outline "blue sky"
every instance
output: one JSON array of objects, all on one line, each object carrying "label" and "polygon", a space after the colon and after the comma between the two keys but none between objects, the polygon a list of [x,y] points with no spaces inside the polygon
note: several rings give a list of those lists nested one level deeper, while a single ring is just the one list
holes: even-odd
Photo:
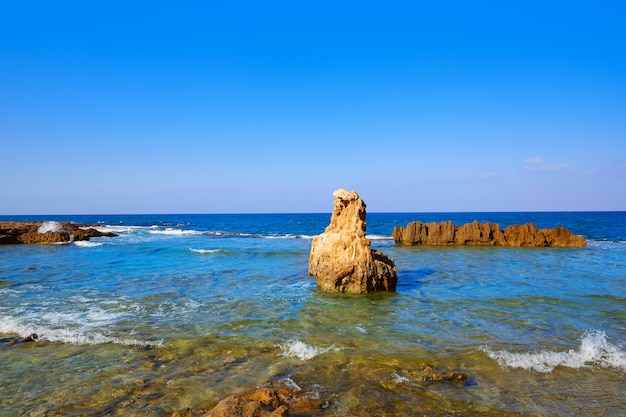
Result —
[{"label": "blue sky", "polygon": [[505,211],[626,210],[626,5],[620,1],[550,2],[455,1],[177,2],[109,2],[5,2],[0,7],[0,214],[295,212],[330,212],[333,191],[340,187],[357,190],[372,211]]}]

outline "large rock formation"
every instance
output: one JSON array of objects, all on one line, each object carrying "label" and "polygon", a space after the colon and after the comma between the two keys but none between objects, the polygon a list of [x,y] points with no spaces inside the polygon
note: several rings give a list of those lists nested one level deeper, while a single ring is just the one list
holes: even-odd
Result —
[{"label": "large rock formation", "polygon": [[550,229],[539,229],[532,223],[521,225],[512,225],[501,230],[499,224],[488,222],[484,223],[474,222],[455,227],[451,221],[437,223],[410,222],[407,226],[396,226],[393,231],[393,238],[398,245],[435,245],[439,246],[456,245],[479,246],[504,246],[527,247],[582,247],[586,245],[584,237],[575,235],[567,229],[561,226]]},{"label": "large rock formation", "polygon": [[0,244],[45,244],[62,243],[74,241],[88,240],[92,237],[113,237],[118,235],[110,232],[101,232],[92,226],[67,222],[62,223],[49,221],[45,222],[0,222]]},{"label": "large rock formation", "polygon": [[334,208],[329,225],[323,234],[314,237],[311,248],[309,264],[309,274],[315,277],[320,288],[329,292],[368,293],[379,291],[395,291],[397,280],[396,269],[393,261],[381,252],[370,248],[371,242],[366,237],[366,205],[356,192],[339,189],[333,193],[334,201]]}]

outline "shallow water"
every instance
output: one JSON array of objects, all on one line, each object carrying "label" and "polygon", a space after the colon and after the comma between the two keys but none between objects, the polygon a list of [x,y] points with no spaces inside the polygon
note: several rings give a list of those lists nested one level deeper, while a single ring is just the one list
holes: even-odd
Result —
[{"label": "shallow water", "polygon": [[[616,416],[625,414],[626,338],[626,213],[443,213],[384,214],[368,213],[368,233],[374,246],[395,259],[400,280],[395,294],[348,296],[321,293],[307,273],[311,237],[324,231],[329,214],[260,215],[56,216],[47,220],[95,223],[120,235],[79,244],[0,247],[0,415],[58,416],[63,415],[168,415],[179,408],[209,408],[227,395],[244,392],[266,383],[281,384],[320,401],[323,415],[482,415],[561,415]],[[589,239],[586,248],[428,248],[396,247],[390,237],[393,226],[414,220],[468,222],[475,219],[507,225],[532,221],[539,227],[565,226]],[[461,370],[470,376],[465,383],[423,381],[420,376],[425,364],[444,371]],[[35,343],[13,343],[33,332],[41,336]]]}]

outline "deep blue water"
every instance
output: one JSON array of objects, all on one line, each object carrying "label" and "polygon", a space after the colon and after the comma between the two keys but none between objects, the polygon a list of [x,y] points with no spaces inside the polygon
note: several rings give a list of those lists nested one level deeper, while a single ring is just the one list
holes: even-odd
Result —
[{"label": "deep blue water", "polygon": [[[474,383],[464,387],[428,387],[439,395],[489,410],[540,415],[618,415],[626,410],[623,383],[626,371],[626,212],[569,212],[565,213],[367,213],[367,231],[373,246],[395,259],[399,280],[397,293],[354,297],[321,293],[307,271],[311,238],[325,230],[331,214],[297,214],[0,216],[0,220],[85,222],[119,234],[116,238],[96,238],[87,243],[40,246],[0,246],[0,365],[0,415],[99,415],[111,408],[110,415],[164,415],[178,408],[208,405],[239,388],[254,387],[289,369],[291,383],[316,386],[316,396],[333,394],[328,401],[334,414],[363,411],[347,400],[348,393],[366,405],[365,391],[356,391],[331,371],[341,366],[351,368],[342,379],[369,378],[397,381],[397,387],[374,398],[377,403],[418,403],[423,388],[414,376],[412,361],[466,371]],[[509,225],[532,222],[540,228],[562,225],[589,241],[585,248],[437,248],[395,246],[390,236],[394,226],[417,220],[425,222],[452,220],[457,226],[475,220]],[[38,333],[41,339],[34,344],[9,344],[11,338]],[[240,365],[224,370],[223,355],[245,356]],[[135,398],[135,406],[126,405],[101,398]],[[390,358],[406,358],[397,364]]]}]

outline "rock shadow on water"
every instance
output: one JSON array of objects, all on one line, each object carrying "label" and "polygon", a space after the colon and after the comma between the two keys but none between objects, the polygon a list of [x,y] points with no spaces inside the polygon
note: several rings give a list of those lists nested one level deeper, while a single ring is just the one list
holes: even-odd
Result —
[{"label": "rock shadow on water", "polygon": [[421,268],[417,269],[402,271],[398,271],[398,286],[397,288],[398,292],[402,292],[402,290],[408,290],[419,287],[428,282],[432,280],[434,275],[438,273],[438,271],[434,269],[430,268]]}]

